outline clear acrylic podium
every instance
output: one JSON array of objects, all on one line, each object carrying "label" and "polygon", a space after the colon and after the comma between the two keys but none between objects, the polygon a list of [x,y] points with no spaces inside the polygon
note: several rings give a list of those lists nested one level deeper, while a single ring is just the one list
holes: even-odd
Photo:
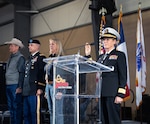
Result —
[{"label": "clear acrylic podium", "polygon": [[[53,124],[79,124],[80,122],[80,118],[82,118],[84,109],[85,109],[84,104],[81,105],[81,98],[88,100],[92,99],[93,98],[100,98],[100,86],[99,89],[99,93],[95,94],[95,92],[91,93],[87,94],[89,93],[84,94],[80,92],[80,79],[85,78],[85,75],[89,73],[100,72],[108,72],[113,70],[112,68],[88,59],[78,54],[74,54],[76,55],[71,55],[58,57],[43,59],[47,63],[52,63],[53,65],[53,91]],[[96,83],[94,82],[93,82],[91,83]]]}]

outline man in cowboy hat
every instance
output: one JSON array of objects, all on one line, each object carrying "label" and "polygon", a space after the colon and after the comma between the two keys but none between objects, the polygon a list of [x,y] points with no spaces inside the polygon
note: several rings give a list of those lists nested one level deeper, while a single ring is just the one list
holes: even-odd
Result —
[{"label": "man in cowboy hat", "polygon": [[13,38],[11,41],[7,42],[4,43],[9,45],[10,58],[9,56],[9,58],[6,65],[6,75],[5,73],[6,81],[6,92],[8,107],[9,110],[11,115],[11,124],[22,124],[22,105],[22,89],[24,76],[25,66],[25,60],[24,56],[20,53],[20,49],[24,47],[23,43],[18,39],[17,38]]}]

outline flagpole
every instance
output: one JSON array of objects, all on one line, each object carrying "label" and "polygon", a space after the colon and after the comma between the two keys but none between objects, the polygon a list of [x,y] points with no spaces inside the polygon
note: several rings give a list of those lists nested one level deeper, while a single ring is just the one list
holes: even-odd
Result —
[{"label": "flagpole", "polygon": [[[120,4],[120,10],[118,20],[118,32],[120,32],[120,24],[122,17],[122,4]],[[123,119],[125,115],[125,100],[123,103],[123,110],[121,109],[120,111],[121,115],[121,119]],[[119,42],[120,42],[120,41],[119,40]]]},{"label": "flagpole", "polygon": [[121,117],[123,117],[120,119],[126,119],[126,108],[127,110],[126,106],[125,101],[129,99],[130,97],[130,82],[129,71],[128,56],[127,52],[127,48],[124,35],[123,26],[122,19],[123,15],[122,8],[122,4],[120,4],[120,10],[118,20],[118,31],[121,37],[121,38],[118,44],[117,49],[118,50],[124,52],[126,57],[127,69],[127,80],[126,84],[127,82],[126,87],[126,92],[125,96],[123,100],[123,103],[121,111],[122,115]]}]

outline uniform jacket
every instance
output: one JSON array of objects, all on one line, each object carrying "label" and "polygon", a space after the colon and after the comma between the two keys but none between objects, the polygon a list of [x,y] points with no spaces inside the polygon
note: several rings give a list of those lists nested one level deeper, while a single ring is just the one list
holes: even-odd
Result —
[{"label": "uniform jacket", "polygon": [[[48,80],[49,81],[53,81],[53,65],[49,65]],[[48,56],[50,57],[53,58],[51,57],[56,57],[56,54],[52,54]]]},{"label": "uniform jacket", "polygon": [[124,53],[116,50],[117,49],[115,49],[111,51],[110,54],[109,53],[105,59],[104,58],[104,54],[99,56],[98,62],[99,62],[107,66],[112,66],[114,67],[114,71],[108,72],[102,72],[102,86],[101,93],[102,97],[113,96],[113,97],[118,96],[123,98],[125,94],[125,88],[127,80],[127,73],[126,58]]},{"label": "uniform jacket", "polygon": [[25,77],[24,79],[23,94],[25,96],[31,95],[35,95],[37,91],[37,89],[42,89],[44,92],[45,86],[45,74],[44,70],[45,62],[43,62],[43,59],[46,58],[46,57],[38,52],[38,54],[37,52],[34,56],[30,56],[26,63]]}]

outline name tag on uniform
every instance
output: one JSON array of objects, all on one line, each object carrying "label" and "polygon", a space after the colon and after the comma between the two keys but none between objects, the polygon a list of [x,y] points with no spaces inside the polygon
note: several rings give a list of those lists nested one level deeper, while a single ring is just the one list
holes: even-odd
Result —
[{"label": "name tag on uniform", "polygon": [[116,55],[110,55],[109,58],[111,60],[115,60],[119,57]]}]

